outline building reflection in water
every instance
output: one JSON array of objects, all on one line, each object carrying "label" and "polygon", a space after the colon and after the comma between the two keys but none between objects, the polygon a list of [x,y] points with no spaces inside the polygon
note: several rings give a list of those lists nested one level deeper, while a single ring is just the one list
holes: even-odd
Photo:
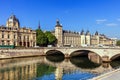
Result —
[{"label": "building reflection in water", "polygon": [[26,80],[31,79],[36,77],[36,64],[30,64],[32,65],[27,65],[23,66],[25,65],[21,66],[17,66],[8,68],[1,69],[0,72],[0,80]]},{"label": "building reflection in water", "polygon": [[[0,65],[0,80],[27,80],[32,79],[36,77],[36,70],[37,66],[36,68],[37,64],[36,63],[32,63],[31,65],[30,61],[28,61],[28,64],[26,60],[32,60],[31,58],[29,59],[13,59],[1,61],[3,60],[0,61],[1,62]],[[19,60],[21,61],[18,61]]]},{"label": "building reflection in water", "polygon": [[62,80],[63,72],[63,68],[59,66],[56,68],[55,75],[55,79],[58,80]]}]

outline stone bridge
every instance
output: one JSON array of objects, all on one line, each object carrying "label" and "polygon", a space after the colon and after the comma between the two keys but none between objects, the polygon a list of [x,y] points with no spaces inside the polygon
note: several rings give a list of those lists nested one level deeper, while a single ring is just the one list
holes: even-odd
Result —
[{"label": "stone bridge", "polygon": [[44,48],[44,53],[46,56],[48,52],[49,54],[49,51],[58,51],[62,53],[63,53],[66,58],[71,57],[72,54],[74,54],[74,52],[79,51],[84,51],[82,50],[87,51],[97,54],[98,55],[99,55],[103,62],[104,60],[106,62],[111,61],[119,57],[120,57],[120,48],[86,48],[88,47],[83,48],[79,47],[75,48],[69,47],[59,47],[61,48],[55,47],[51,47],[49,48]]},{"label": "stone bridge", "polygon": [[[54,53],[54,51],[58,51],[63,54],[65,58],[68,58],[73,56],[74,55],[79,55],[80,53],[80,52],[84,51],[88,52],[88,58],[93,61],[96,59],[96,60],[99,58],[104,62],[112,61],[113,60],[120,57],[120,48],[93,48],[89,47],[91,48],[86,47],[82,48],[84,47],[58,47],[60,48],[56,47],[42,47],[38,48],[34,48],[18,49],[0,49],[0,59],[5,58],[10,58],[19,57],[34,56],[48,55],[51,51],[53,55]],[[95,61],[99,63],[100,61],[98,60],[99,61]]]}]

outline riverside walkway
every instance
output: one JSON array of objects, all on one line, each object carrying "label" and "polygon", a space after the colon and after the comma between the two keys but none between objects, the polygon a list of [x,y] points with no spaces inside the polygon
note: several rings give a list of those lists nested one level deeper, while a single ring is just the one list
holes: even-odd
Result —
[{"label": "riverside walkway", "polygon": [[120,80],[120,68],[117,69],[109,72],[108,72],[99,76],[95,77],[89,80]]}]

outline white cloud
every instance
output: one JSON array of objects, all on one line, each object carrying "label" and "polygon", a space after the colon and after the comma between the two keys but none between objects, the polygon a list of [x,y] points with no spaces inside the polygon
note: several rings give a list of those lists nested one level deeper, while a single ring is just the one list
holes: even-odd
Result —
[{"label": "white cloud", "polygon": [[107,21],[107,19],[98,19],[100,20],[96,20],[97,24],[99,24],[103,23]]},{"label": "white cloud", "polygon": [[114,23],[109,23],[105,25],[107,26],[114,27],[119,25],[115,23]]}]

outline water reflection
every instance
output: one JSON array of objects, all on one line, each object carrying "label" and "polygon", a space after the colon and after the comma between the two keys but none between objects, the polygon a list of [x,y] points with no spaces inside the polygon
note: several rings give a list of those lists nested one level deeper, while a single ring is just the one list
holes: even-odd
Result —
[{"label": "water reflection", "polygon": [[55,72],[55,70],[56,68],[52,66],[47,65],[42,63],[38,63],[40,64],[37,64],[37,77],[35,78],[38,78],[42,80],[44,77],[44,76],[51,75],[51,73]]},{"label": "water reflection", "polygon": [[78,67],[85,69],[89,69],[99,67],[100,65],[101,64],[94,63],[91,61],[86,57],[72,57],[74,58],[70,58],[71,63]]},{"label": "water reflection", "polygon": [[60,62],[64,61],[64,56],[60,55],[56,55],[52,56],[54,55],[48,55],[50,56],[46,56],[46,59],[52,62]]},{"label": "water reflection", "polygon": [[[98,64],[92,62],[88,59],[84,57],[73,58],[69,59],[64,59],[63,57],[56,56],[57,58],[53,58],[53,56],[49,56],[45,57],[41,56],[43,57],[38,57],[24,58],[8,59],[4,60],[0,60],[0,80],[56,80],[66,80],[73,79],[78,80],[83,79],[85,80],[92,77],[96,75],[96,73],[101,73],[105,70],[114,68],[115,67],[120,66],[120,62],[119,61],[115,61],[110,63],[106,63]],[[60,58],[59,60],[58,57]]]},{"label": "water reflection", "polygon": [[18,65],[20,66],[16,65],[12,66],[0,67],[0,80],[25,80],[32,79],[36,77],[36,64],[30,64],[28,65]]},{"label": "water reflection", "polygon": [[113,67],[111,68],[115,68],[120,67],[120,59],[116,59],[118,60],[112,60],[114,61],[110,62],[110,65]]}]

